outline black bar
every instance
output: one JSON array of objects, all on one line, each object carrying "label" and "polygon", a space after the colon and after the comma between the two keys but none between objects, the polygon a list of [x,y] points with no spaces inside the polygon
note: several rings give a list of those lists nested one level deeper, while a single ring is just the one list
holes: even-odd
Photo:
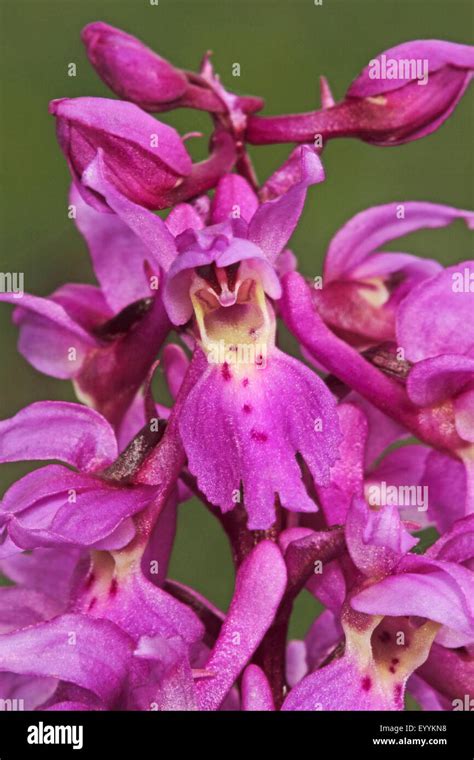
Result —
[{"label": "black bar", "polygon": [[[112,712],[0,712],[0,760],[15,760],[24,756],[61,758],[74,757],[94,757],[103,752],[107,758],[114,752],[119,759],[130,753],[131,760],[148,755],[159,760],[165,755],[169,757],[186,750],[223,759],[229,754],[233,756],[240,747],[246,756],[261,749],[266,760],[273,743],[280,758],[284,743],[291,748],[291,760],[301,754],[316,758],[327,754],[328,748],[336,758],[342,752],[373,757],[395,757],[399,755],[405,758],[451,758],[455,760],[474,759],[473,716],[471,712],[371,712],[256,713],[228,712],[204,713]],[[50,738],[68,740],[82,746],[75,751],[72,744],[47,744]],[[28,743],[28,737],[32,740],[43,740],[42,744]],[[66,727],[57,733],[55,727]],[[78,728],[82,726],[82,742]]]}]

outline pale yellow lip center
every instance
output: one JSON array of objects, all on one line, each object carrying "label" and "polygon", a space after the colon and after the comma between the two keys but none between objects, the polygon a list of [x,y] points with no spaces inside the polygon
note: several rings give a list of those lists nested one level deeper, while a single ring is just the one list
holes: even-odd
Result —
[{"label": "pale yellow lip center", "polygon": [[361,281],[362,285],[366,284],[370,287],[362,287],[358,290],[361,295],[368,303],[377,308],[381,307],[388,301],[390,294],[382,278],[372,278]]},{"label": "pale yellow lip center", "polygon": [[244,262],[240,265],[238,275],[230,288],[225,270],[216,267],[215,273],[220,289],[220,294],[205,280],[196,274],[190,289],[190,295],[193,306],[200,343],[207,353],[215,351],[218,344],[223,345],[226,350],[237,350],[241,346],[247,347],[259,345],[267,347],[273,344],[275,327],[273,312],[267,300],[262,286],[255,271]]}]

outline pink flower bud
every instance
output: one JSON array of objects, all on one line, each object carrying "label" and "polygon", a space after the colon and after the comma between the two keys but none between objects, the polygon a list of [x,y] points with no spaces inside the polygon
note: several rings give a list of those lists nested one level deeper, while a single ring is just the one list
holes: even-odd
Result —
[{"label": "pink flower bud", "polygon": [[52,101],[49,111],[57,117],[57,134],[60,145],[66,157],[73,176],[88,202],[97,207],[103,208],[102,204],[92,193],[80,185],[82,174],[101,148],[110,180],[120,192],[131,200],[148,208],[162,208],[164,195],[181,183],[191,173],[192,163],[179,135],[174,129],[158,121],[130,102],[97,98],[83,97],[72,99],[63,99]]},{"label": "pink flower bud", "polygon": [[88,24],[82,31],[82,37],[90,62],[104,82],[120,97],[133,102],[150,111],[158,110],[160,105],[179,99],[187,91],[188,83],[185,74],[150,49],[133,36],[102,22]]}]

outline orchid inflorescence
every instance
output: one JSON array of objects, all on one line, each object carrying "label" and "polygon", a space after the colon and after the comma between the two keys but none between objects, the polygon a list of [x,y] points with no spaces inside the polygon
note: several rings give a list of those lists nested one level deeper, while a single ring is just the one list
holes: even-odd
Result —
[{"label": "orchid inflorescence", "polygon": [[[98,285],[66,284],[47,297],[4,292],[0,299],[13,304],[21,354],[41,373],[73,382],[80,403],[37,401],[0,423],[0,462],[49,460],[13,484],[2,497],[0,516],[0,570],[12,583],[0,590],[0,698],[21,698],[27,710],[403,710],[407,691],[426,710],[466,709],[474,693],[474,261],[449,266],[400,251],[395,240],[423,228],[441,228],[461,219],[472,230],[474,212],[425,201],[392,202],[359,212],[336,233],[327,249],[322,276],[310,282],[297,271],[297,259],[287,245],[302,213],[308,187],[325,180],[321,156],[328,139],[357,138],[378,146],[400,145],[432,133],[452,114],[474,72],[474,48],[436,40],[410,41],[381,54],[387,76],[375,78],[370,65],[355,79],[341,102],[335,102],[326,79],[321,78],[321,109],[300,115],[260,116],[263,100],[230,93],[215,74],[208,54],[197,73],[179,69],[124,32],[98,21],[82,30],[89,61],[119,99],[84,97],[52,101],[58,139],[73,178],[68,208],[88,246]],[[193,588],[167,578],[179,504],[194,495],[220,524],[230,542],[235,568],[235,589],[225,615]],[[194,164],[178,131],[152,116],[180,107],[208,112],[213,128],[207,159]],[[325,607],[303,641],[287,639],[293,602],[305,588]],[[247,147],[281,142],[295,144],[284,164],[260,185]],[[305,362],[285,353],[278,345],[277,327],[280,319],[299,342]],[[158,365],[174,401],[170,409],[154,398],[152,380]],[[416,534],[430,526],[438,537],[422,554]],[[427,78],[421,83],[406,62],[428,61]]]}]

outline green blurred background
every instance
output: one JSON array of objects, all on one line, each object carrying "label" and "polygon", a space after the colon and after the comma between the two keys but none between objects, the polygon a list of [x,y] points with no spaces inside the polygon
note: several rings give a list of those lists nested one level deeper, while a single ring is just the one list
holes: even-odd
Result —
[{"label": "green blurred background", "polygon": [[[473,3],[457,0],[325,0],[320,7],[311,0],[160,0],[156,7],[147,0],[1,0],[1,174],[1,272],[25,272],[25,290],[44,296],[66,281],[94,282],[86,248],[67,215],[68,170],[56,142],[53,119],[47,113],[50,98],[111,95],[89,65],[80,40],[80,30],[88,21],[103,20],[139,37],[165,57],[183,68],[196,69],[204,51],[212,48],[214,64],[226,85],[240,93],[264,96],[267,114],[310,110],[318,106],[318,76],[327,75],[336,99],[341,98],[349,84],[374,55],[408,39],[437,38],[473,44]],[[428,200],[468,208],[473,206],[473,168],[474,100],[472,91],[463,99],[450,121],[431,137],[402,147],[380,148],[342,139],[329,144],[323,156],[328,180],[310,191],[303,219],[291,244],[308,276],[319,275],[325,250],[333,233],[356,212],[372,205],[395,200]],[[181,507],[178,535],[172,559],[171,576],[194,586],[225,609],[234,584],[228,548],[219,527],[200,504],[191,502]],[[70,384],[37,374],[16,352],[16,331],[10,323],[10,307],[0,306],[0,418],[10,416],[27,403],[43,399],[75,400]],[[444,230],[415,234],[396,248],[450,263],[470,256],[470,239],[461,222]],[[290,146],[256,148],[251,151],[261,178],[265,178],[285,158]],[[159,117],[184,132],[199,130],[210,133],[207,115],[187,110]],[[292,635],[302,636],[318,609],[309,595],[302,595],[292,620]],[[0,473],[2,491],[26,468],[4,465]],[[206,151],[206,139],[191,141],[194,158],[202,158]],[[240,62],[241,78],[232,77],[232,63]],[[77,77],[68,77],[68,63],[77,63]],[[286,338],[286,348],[297,350]]]}]

